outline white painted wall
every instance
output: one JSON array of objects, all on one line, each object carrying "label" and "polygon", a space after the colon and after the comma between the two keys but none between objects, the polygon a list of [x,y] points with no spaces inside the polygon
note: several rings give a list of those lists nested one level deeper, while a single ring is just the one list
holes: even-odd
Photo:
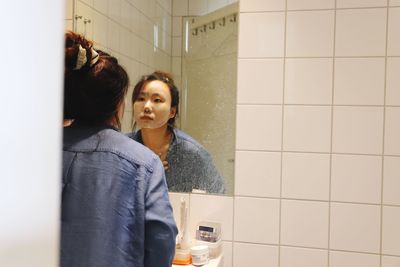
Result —
[{"label": "white painted wall", "polygon": [[44,267],[57,266],[58,260],[61,157],[62,93],[63,23],[64,5],[63,1],[44,0],[7,1],[2,3],[2,14],[0,18],[2,62],[0,69],[2,85],[0,91],[0,116],[2,124],[0,134],[0,221],[0,265],[9,267],[36,266]]}]

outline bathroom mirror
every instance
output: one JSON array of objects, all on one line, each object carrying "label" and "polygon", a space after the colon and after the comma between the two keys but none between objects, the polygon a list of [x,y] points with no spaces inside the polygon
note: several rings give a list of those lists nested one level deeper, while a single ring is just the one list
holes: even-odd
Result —
[{"label": "bathroom mirror", "polygon": [[201,143],[213,157],[214,163],[225,181],[227,195],[233,195],[234,162],[235,148],[235,122],[236,100],[237,36],[237,4],[232,4],[206,15],[197,17],[186,17],[183,22],[184,28],[183,36],[182,79],[182,103],[181,128]]},{"label": "bathroom mirror", "polygon": [[[131,82],[122,125],[122,133],[132,132],[132,107],[130,100],[134,85],[142,75],[158,70],[166,71],[173,74],[180,93],[180,114],[178,118],[178,127],[201,143],[210,154],[218,170],[225,180],[226,195],[233,195],[234,180],[235,130],[236,96],[237,51],[238,25],[237,21],[238,3],[234,0],[219,1],[193,0],[180,1],[138,0],[118,0],[114,1],[98,0],[67,0],[66,28],[80,33],[95,42],[95,46],[117,57],[128,72]],[[178,2],[181,6],[172,6]]]}]

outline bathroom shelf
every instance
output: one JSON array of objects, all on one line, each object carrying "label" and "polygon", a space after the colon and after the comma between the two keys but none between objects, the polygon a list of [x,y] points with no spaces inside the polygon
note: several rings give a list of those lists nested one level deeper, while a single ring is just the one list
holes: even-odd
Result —
[{"label": "bathroom shelf", "polygon": [[[211,259],[208,264],[204,265],[201,266],[203,267],[222,267],[223,265],[223,256],[221,255],[214,259]],[[173,264],[172,267],[198,267],[191,264],[187,265],[177,265]]]}]

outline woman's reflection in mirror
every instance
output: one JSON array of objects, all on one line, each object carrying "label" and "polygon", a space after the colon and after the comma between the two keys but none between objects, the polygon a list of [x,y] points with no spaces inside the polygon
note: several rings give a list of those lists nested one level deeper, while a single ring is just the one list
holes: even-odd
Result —
[{"label": "woman's reflection in mirror", "polygon": [[[205,148],[190,136],[175,127],[175,120],[179,110],[179,93],[174,81],[170,75],[161,71],[157,71],[149,75],[143,76],[135,86],[132,96],[134,127],[134,132],[127,135],[150,148],[153,152],[159,156],[163,163],[165,170],[169,191],[180,192],[191,192],[199,190],[203,192],[221,194],[225,193],[225,188],[224,181],[215,166],[210,155]],[[135,132],[136,126],[141,129]]]}]

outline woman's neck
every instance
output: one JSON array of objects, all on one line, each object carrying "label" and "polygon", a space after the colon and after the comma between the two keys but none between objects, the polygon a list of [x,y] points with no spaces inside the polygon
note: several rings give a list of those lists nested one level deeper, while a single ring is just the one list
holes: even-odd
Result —
[{"label": "woman's neck", "polygon": [[154,129],[149,129],[147,128],[141,129],[141,133],[143,144],[149,148],[155,153],[159,155],[162,154],[166,153],[169,147],[169,145],[171,138],[171,133],[167,125],[162,126],[162,127]]}]

